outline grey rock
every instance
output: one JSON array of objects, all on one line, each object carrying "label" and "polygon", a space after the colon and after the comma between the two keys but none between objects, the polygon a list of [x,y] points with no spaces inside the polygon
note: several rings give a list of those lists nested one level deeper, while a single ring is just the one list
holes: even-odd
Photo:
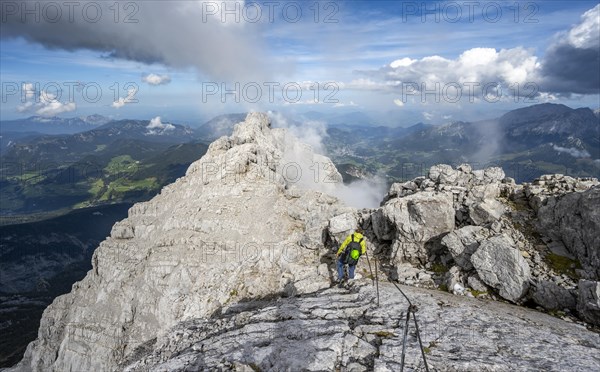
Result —
[{"label": "grey rock", "polygon": [[464,276],[459,267],[457,266],[452,266],[446,273],[444,277],[444,283],[447,287],[451,293],[457,285],[464,288]]},{"label": "grey rock", "polygon": [[344,239],[358,227],[358,216],[353,212],[346,212],[330,219],[328,226],[328,231],[331,237],[335,238],[337,244],[341,244]]},{"label": "grey rock", "polygon": [[549,197],[544,205],[539,208],[537,214],[539,222],[538,226],[541,232],[557,241],[562,241],[570,253],[574,255],[581,263],[585,271],[595,272],[595,279],[600,279],[600,222],[600,186],[596,186],[582,192],[574,192],[555,197]]},{"label": "grey rock", "polygon": [[403,264],[398,265],[397,270],[398,280],[402,282],[405,282],[406,280],[415,279],[418,277],[421,272],[421,270],[407,263],[403,263]]},{"label": "grey rock", "polygon": [[471,261],[481,279],[488,285],[498,290],[499,295],[512,302],[516,302],[525,295],[529,287],[530,269],[527,263],[518,250],[514,248],[514,242],[505,235],[499,235],[483,241],[477,250],[471,257]]},{"label": "grey rock", "polygon": [[436,183],[447,184],[451,184],[455,182],[458,176],[458,172],[452,168],[452,166],[444,164],[438,164],[440,165],[435,165],[431,167],[428,174],[428,178],[432,181]]},{"label": "grey rock", "polygon": [[577,310],[581,317],[591,323],[600,326],[600,282],[581,279],[578,284],[578,293]]},{"label": "grey rock", "polygon": [[471,173],[472,171],[472,166],[469,164],[462,164],[458,166],[457,169],[458,170],[464,173]]},{"label": "grey rock", "polygon": [[504,213],[506,209],[504,205],[500,202],[494,199],[485,199],[483,202],[474,204],[469,207],[469,216],[474,225],[482,225],[490,223],[499,220]]},{"label": "grey rock", "polygon": [[470,259],[472,254],[476,251],[479,246],[479,242],[484,239],[487,235],[484,228],[479,226],[467,226],[453,231],[448,234],[442,239],[441,243],[447,247],[457,265],[458,265],[464,270],[471,270],[473,267]]},{"label": "grey rock", "polygon": [[[120,369],[130,372],[145,371],[234,370],[234,365],[249,366],[265,371],[328,370],[358,370],[397,371],[402,350],[402,337],[407,303],[392,284],[381,282],[380,287],[380,307],[376,306],[376,295],[373,286],[362,284],[354,294],[344,290],[330,289],[300,297],[250,303],[245,306],[234,306],[212,319],[191,319],[177,324],[136,354],[127,355]],[[417,316],[423,345],[429,349],[427,359],[430,370],[447,371],[562,370],[594,370],[600,361],[597,334],[575,324],[532,310],[502,303],[482,301],[429,290],[400,286],[418,309]],[[406,370],[424,370],[413,324],[409,325],[406,354]]]},{"label": "grey rock", "polygon": [[505,174],[502,168],[498,167],[489,167],[491,168],[486,168],[484,171],[484,179],[489,182],[500,182],[505,178]]},{"label": "grey rock", "polygon": [[416,264],[425,263],[428,259],[428,253],[425,245],[431,240],[453,230],[455,217],[451,194],[440,193],[423,191],[412,195],[391,200],[373,214],[372,219],[374,232],[379,240],[394,240],[394,256],[397,263],[406,261]]},{"label": "grey rock", "polygon": [[575,310],[577,303],[576,296],[567,289],[560,286],[550,281],[539,281],[532,289],[532,298],[534,302],[548,310],[560,310],[564,309]]},{"label": "grey rock", "polygon": [[487,292],[488,290],[487,286],[481,281],[477,275],[471,275],[473,276],[469,276],[467,282],[469,287],[477,291],[482,292]]}]

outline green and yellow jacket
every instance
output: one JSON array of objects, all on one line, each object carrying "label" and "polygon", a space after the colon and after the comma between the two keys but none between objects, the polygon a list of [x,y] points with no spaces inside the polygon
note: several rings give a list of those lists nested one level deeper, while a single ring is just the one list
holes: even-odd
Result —
[{"label": "green and yellow jacket", "polygon": [[364,255],[366,252],[366,240],[362,234],[357,232],[353,232],[355,233],[349,235],[344,241],[341,245],[337,252],[337,256],[340,256],[347,246],[352,240],[352,236],[354,236],[354,241],[357,242],[362,239],[360,243],[362,249],[361,250],[361,255]]}]

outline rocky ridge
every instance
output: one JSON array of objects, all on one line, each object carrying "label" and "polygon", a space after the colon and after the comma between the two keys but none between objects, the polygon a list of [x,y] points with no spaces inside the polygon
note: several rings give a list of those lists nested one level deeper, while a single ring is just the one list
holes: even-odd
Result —
[{"label": "rocky ridge", "polygon": [[[406,305],[391,286],[382,282],[382,308],[374,309],[373,287],[362,285],[354,294],[328,289],[335,275],[333,256],[340,241],[357,226],[365,228],[369,243],[370,259],[359,262],[358,273],[368,277],[377,266],[383,281],[392,279],[417,287],[436,288],[479,299],[467,299],[438,291],[415,288],[409,291],[418,300],[426,324],[423,332],[435,366],[450,370],[503,370],[514,364],[525,369],[558,366],[568,360],[561,350],[575,354],[582,369],[598,366],[596,334],[579,325],[521,307],[490,301],[496,299],[521,304],[535,303],[546,309],[576,315],[592,324],[599,324],[597,260],[598,202],[598,180],[547,176],[543,184],[516,185],[499,167],[473,171],[469,165],[432,167],[427,177],[392,185],[380,208],[355,210],[333,196],[340,185],[326,181],[342,179],[337,171],[302,177],[289,170],[308,170],[314,162],[335,170],[331,161],[302,144],[283,129],[273,129],[266,114],[253,113],[235,127],[233,135],[215,140],[204,157],[191,165],[186,174],[152,200],[131,207],[128,218],[114,225],[111,235],[95,252],[92,271],[67,295],[57,298],[44,314],[37,340],[30,344],[24,358],[15,370],[194,370],[200,368],[244,369],[256,366],[263,370],[295,369],[299,362],[308,369],[397,370],[401,311]],[[435,322],[454,318],[460,324],[473,321],[483,329],[528,329],[526,340],[487,334],[461,349],[453,345],[464,336],[449,337],[435,360],[437,339],[428,333]],[[525,356],[514,350],[516,341],[544,355]],[[293,334],[299,328],[314,331],[315,342]],[[291,344],[311,355],[308,359],[282,344],[296,338]],[[374,336],[358,327],[362,324],[379,333]],[[262,332],[274,324],[281,334]],[[418,354],[414,354],[411,366],[418,368]],[[535,342],[541,338],[551,341],[542,345]],[[508,354],[523,356],[506,361]],[[575,225],[560,223],[570,218]]]},{"label": "rocky ridge", "polygon": [[[38,339],[29,345],[22,364],[26,370],[111,370],[136,347],[184,320],[210,316],[226,304],[242,299],[281,294],[309,293],[330,286],[330,275],[326,264],[318,263],[322,231],[329,218],[349,210],[337,199],[324,193],[300,188],[300,180],[284,178],[286,164],[309,162],[330,163],[329,159],[312,152],[310,148],[296,141],[283,129],[272,129],[266,114],[253,113],[235,127],[232,137],[223,137],[212,143],[206,155],[190,166],[185,177],[166,187],[151,201],[136,204],[130,209],[128,218],[114,225],[110,237],[100,244],[93,257],[93,268],[83,280],[73,285],[71,293],[57,298],[46,310],[42,319]],[[332,186],[321,182],[324,188]]]},{"label": "rocky ridge", "polygon": [[438,165],[431,168],[427,177],[419,177],[411,181],[392,185],[380,208],[362,213],[355,223],[367,226],[379,257],[388,264],[387,273],[390,278],[412,285],[444,289],[456,294],[504,299],[513,303],[535,305],[550,311],[578,316],[588,322],[600,325],[599,283],[600,227],[600,183],[594,178],[581,179],[560,175],[546,175],[530,184],[518,185],[499,168],[473,170],[469,165],[463,164],[455,169],[448,165]]}]

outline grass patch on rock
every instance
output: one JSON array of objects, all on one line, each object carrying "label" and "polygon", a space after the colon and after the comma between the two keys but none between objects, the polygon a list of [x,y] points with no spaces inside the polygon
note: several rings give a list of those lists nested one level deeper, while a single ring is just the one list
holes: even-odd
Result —
[{"label": "grass patch on rock", "polygon": [[377,337],[386,338],[391,338],[395,336],[392,332],[384,331],[377,331],[372,334],[376,335]]},{"label": "grass patch on rock", "polygon": [[449,268],[441,263],[433,263],[430,270],[437,274],[443,274],[449,271]]},{"label": "grass patch on rock", "polygon": [[563,274],[573,279],[579,279],[579,275],[576,273],[576,269],[581,269],[581,265],[579,261],[563,256],[553,253],[549,253],[546,257],[546,261],[553,270],[559,274]]}]

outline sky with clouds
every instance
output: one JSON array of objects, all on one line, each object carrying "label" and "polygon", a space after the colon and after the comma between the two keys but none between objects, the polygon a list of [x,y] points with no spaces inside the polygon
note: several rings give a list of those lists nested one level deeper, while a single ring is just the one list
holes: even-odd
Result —
[{"label": "sky with clouds", "polygon": [[0,16],[0,76],[2,83],[1,120],[37,115],[70,117],[97,113],[116,118],[162,118],[167,121],[195,125],[218,114],[256,110],[273,110],[299,115],[312,110],[333,115],[361,111],[387,125],[410,125],[420,121],[434,123],[497,116],[508,110],[542,102],[564,103],[572,107],[600,107],[600,6],[598,1],[200,1],[137,1],[103,2],[3,1]]}]

